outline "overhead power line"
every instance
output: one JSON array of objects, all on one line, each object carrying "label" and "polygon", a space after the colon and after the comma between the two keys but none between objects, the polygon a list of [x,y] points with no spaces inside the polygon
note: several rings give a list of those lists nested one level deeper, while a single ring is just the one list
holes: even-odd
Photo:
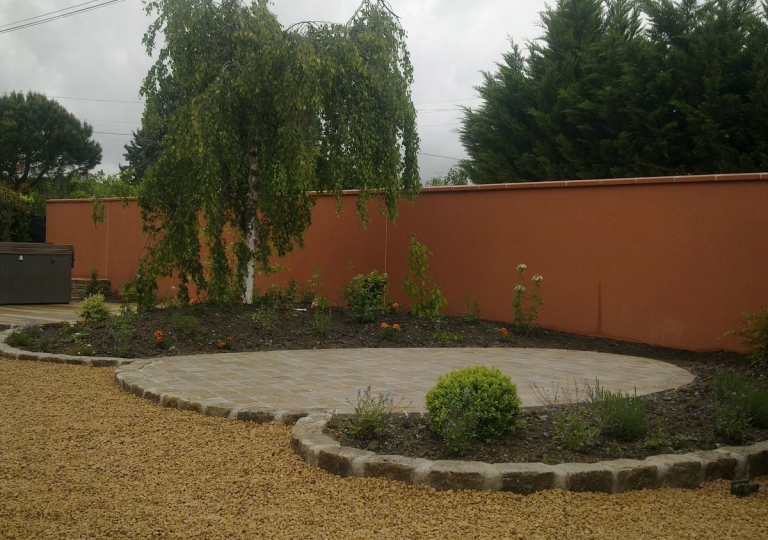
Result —
[{"label": "overhead power line", "polygon": [[448,100],[435,101],[425,102],[414,103],[414,105],[426,105],[433,104],[450,103],[464,101],[475,100],[484,99],[480,97],[472,97],[470,98],[464,98]]},{"label": "overhead power line", "polygon": [[461,123],[447,123],[443,124],[437,124],[419,125],[420,128],[433,127],[455,126],[461,125]]},{"label": "overhead power line", "polygon": [[449,157],[447,156],[437,155],[429,153],[419,152],[420,155],[422,155],[439,158],[452,160],[457,161],[461,161],[461,159],[459,158]]},{"label": "overhead power line", "polygon": [[51,98],[60,99],[64,99],[86,101],[102,102],[117,103],[140,104],[144,105],[144,101],[119,100],[90,98],[75,97],[55,96],[50,96]]},{"label": "overhead power line", "polygon": [[5,28],[5,27],[14,25],[28,21],[41,18],[58,13],[63,11],[67,11],[71,9],[89,4],[92,4],[103,0],[90,0],[90,1],[79,4],[44,14],[24,19],[10,23],[0,25],[0,28]]},{"label": "overhead power line", "polygon": [[[126,1],[124,0],[106,0],[101,3],[94,5],[94,1],[78,4],[69,8],[58,10],[12,23],[7,24],[0,27],[0,34],[8,33],[42,24],[80,14]],[[79,10],[74,8],[80,7]]]},{"label": "overhead power line", "polygon": [[[54,96],[45,96],[51,99],[64,99],[86,101],[88,101],[114,103],[140,104],[144,105],[144,101],[119,100],[109,99],[89,98],[79,97]],[[7,96],[11,94],[11,92],[2,92],[2,94]]]}]

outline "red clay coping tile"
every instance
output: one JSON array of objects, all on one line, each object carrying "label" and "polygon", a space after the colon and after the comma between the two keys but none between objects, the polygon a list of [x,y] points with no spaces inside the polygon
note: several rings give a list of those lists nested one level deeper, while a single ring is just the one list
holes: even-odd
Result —
[{"label": "red clay coping tile", "polygon": [[[713,182],[736,181],[768,181],[768,172],[761,173],[742,173],[674,176],[584,180],[529,182],[498,184],[487,184],[456,186],[444,186],[422,187],[420,192],[425,194],[432,193],[495,190],[557,188],[611,186],[628,185],[633,184],[637,185],[677,183]],[[49,199],[46,203],[69,203],[73,202],[92,203],[91,199]],[[135,201],[135,197],[123,198],[104,198],[103,201]],[[341,195],[357,195],[359,190],[343,190]],[[333,196],[333,193],[325,193],[309,192],[317,196]]]}]

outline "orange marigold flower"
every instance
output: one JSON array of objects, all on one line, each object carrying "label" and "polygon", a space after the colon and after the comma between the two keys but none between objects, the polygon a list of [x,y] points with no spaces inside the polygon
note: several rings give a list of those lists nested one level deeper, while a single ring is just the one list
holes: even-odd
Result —
[{"label": "orange marigold flower", "polygon": [[380,325],[382,329],[386,329],[390,327],[389,326],[386,322],[382,322],[381,325]]},{"label": "orange marigold flower", "polygon": [[158,344],[163,342],[163,332],[160,330],[159,330],[155,332],[155,339]]},{"label": "orange marigold flower", "polygon": [[223,341],[219,341],[217,345],[219,349],[223,349],[225,347],[225,343]]},{"label": "orange marigold flower", "polygon": [[503,327],[499,329],[500,334],[505,337],[508,335],[508,330],[505,328]]},{"label": "orange marigold flower", "polygon": [[233,341],[233,340],[232,336],[227,336],[226,341],[230,343],[234,342]]},{"label": "orange marigold flower", "polygon": [[399,309],[399,304],[397,302],[393,302],[391,306],[391,309],[395,310]]},{"label": "orange marigold flower", "polygon": [[400,331],[401,329],[400,325],[398,324],[393,324],[392,328],[397,331]]}]

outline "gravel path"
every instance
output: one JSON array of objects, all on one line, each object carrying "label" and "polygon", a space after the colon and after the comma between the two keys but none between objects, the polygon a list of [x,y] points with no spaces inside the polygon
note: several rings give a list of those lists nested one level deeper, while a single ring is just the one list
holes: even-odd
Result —
[{"label": "gravel path", "polygon": [[162,408],[118,390],[113,370],[0,359],[0,538],[398,538],[622,538],[717,538],[768,539],[768,485],[756,495],[741,500],[728,494],[728,482],[713,482],[696,491],[666,490],[609,495],[548,491],[525,497],[505,493],[444,492],[377,479],[341,479],[310,466],[293,454],[289,446],[289,427],[279,424],[255,425]]}]

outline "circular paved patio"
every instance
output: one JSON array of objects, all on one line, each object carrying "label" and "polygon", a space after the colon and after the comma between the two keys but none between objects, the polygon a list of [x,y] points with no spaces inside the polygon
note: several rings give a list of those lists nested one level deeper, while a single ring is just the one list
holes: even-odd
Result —
[{"label": "circular paved patio", "polygon": [[421,349],[382,349],[305,350],[198,355],[143,360],[118,368],[117,378],[128,380],[139,390],[152,392],[155,396],[182,396],[186,401],[237,409],[257,407],[275,410],[322,410],[351,412],[359,390],[370,385],[372,394],[388,392],[397,404],[404,406],[409,413],[425,411],[424,396],[440,376],[452,370],[479,364],[497,367],[515,382],[524,406],[541,405],[533,391],[533,384],[550,393],[558,383],[573,388],[573,384],[593,383],[597,378],[605,388],[645,394],[676,388],[692,382],[694,378],[689,372],[665,362],[643,358],[593,352],[561,350],[501,348],[473,349],[469,348]]}]

